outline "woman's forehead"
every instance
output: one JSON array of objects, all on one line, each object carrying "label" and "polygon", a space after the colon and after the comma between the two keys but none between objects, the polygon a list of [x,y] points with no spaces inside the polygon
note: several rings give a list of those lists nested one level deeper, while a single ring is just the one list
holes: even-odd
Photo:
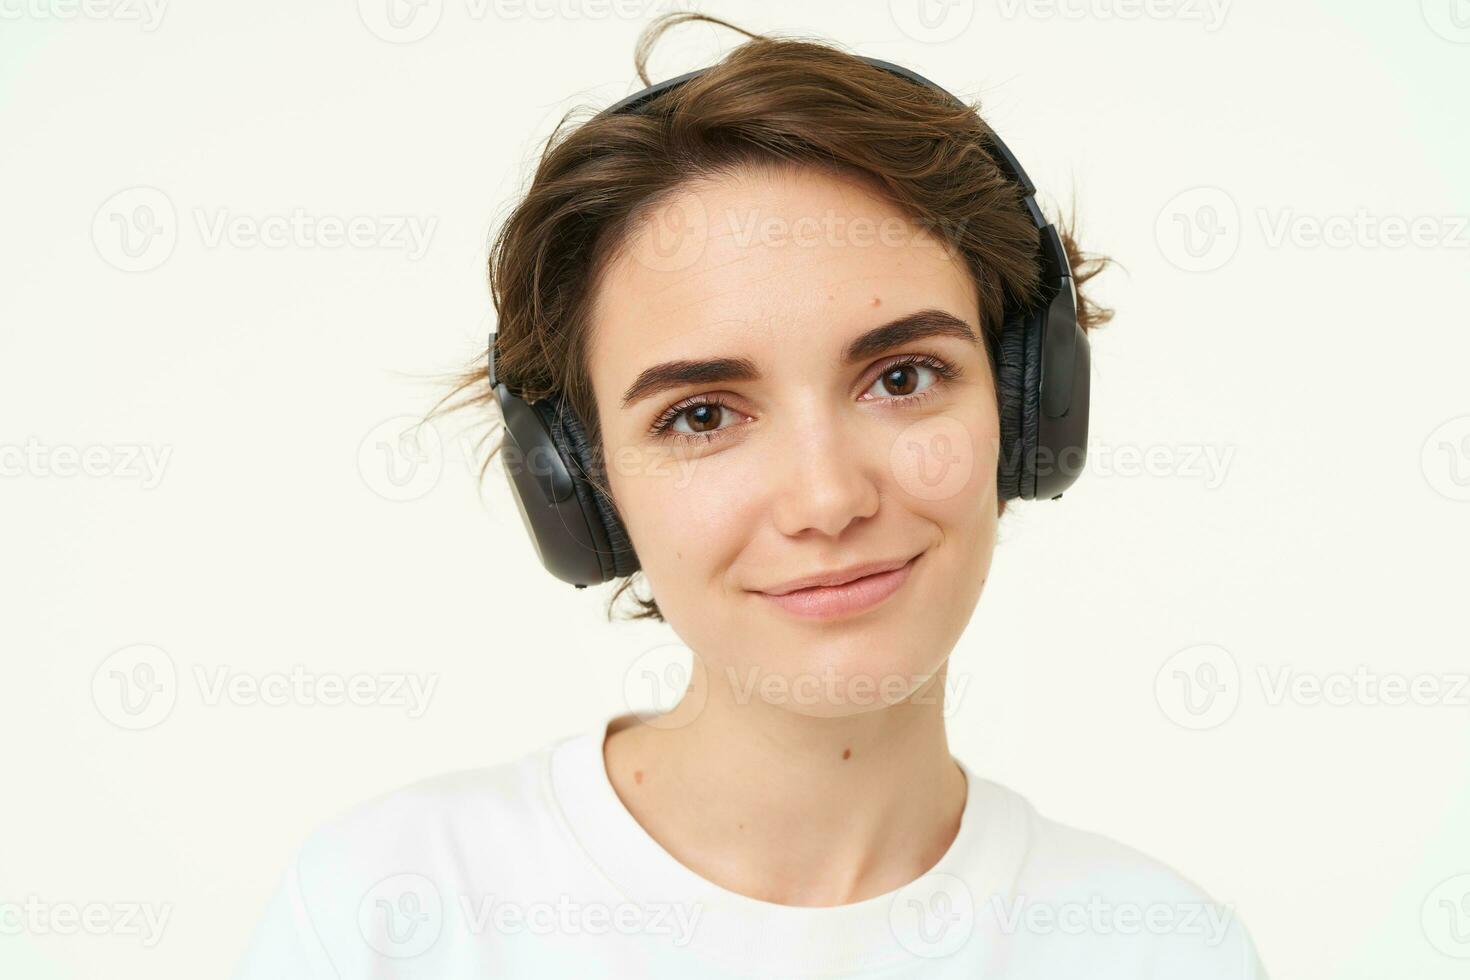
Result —
[{"label": "woman's forehead", "polygon": [[789,345],[826,348],[877,320],[925,308],[942,308],[972,323],[977,312],[974,285],[963,262],[947,249],[942,238],[855,178],[794,168],[705,180],[680,188],[643,214],[601,275],[592,312],[597,357],[615,360],[676,355],[681,347]]}]

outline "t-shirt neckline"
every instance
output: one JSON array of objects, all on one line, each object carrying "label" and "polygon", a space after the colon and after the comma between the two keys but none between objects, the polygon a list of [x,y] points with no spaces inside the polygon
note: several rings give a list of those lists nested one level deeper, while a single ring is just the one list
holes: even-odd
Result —
[{"label": "t-shirt neckline", "polygon": [[603,751],[608,726],[628,716],[603,716],[586,730],[556,743],[549,758],[551,792],[576,843],[625,900],[641,905],[682,906],[685,914],[698,914],[690,946],[704,955],[747,971],[814,974],[871,970],[914,959],[917,954],[894,906],[913,899],[930,900],[936,887],[946,892],[947,903],[960,891],[976,911],[995,896],[1009,896],[1026,851],[1028,836],[1025,801],[1009,790],[979,777],[955,757],[966,779],[966,802],[955,838],[936,864],[916,881],[887,893],[846,905],[819,907],[781,905],[742,895],[715,884],[678,861],[642,827],[620,800],[607,773]]}]

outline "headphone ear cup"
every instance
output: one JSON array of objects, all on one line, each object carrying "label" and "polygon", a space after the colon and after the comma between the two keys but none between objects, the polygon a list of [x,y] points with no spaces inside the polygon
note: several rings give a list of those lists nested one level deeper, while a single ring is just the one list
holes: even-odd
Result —
[{"label": "headphone ear cup", "polygon": [[600,528],[606,540],[608,550],[597,549],[597,556],[603,571],[603,581],[634,574],[641,566],[632,546],[630,538],[607,495],[594,486],[593,481],[606,482],[580,419],[560,397],[552,398],[551,432],[571,471],[573,488],[590,523]]},{"label": "headphone ear cup", "polygon": [[997,488],[1000,499],[1029,498],[1034,495],[1036,454],[1040,405],[1040,383],[1042,315],[1010,312],[1003,326],[999,346],[1000,363],[997,367],[997,384],[1000,414],[1001,445],[997,473]]}]

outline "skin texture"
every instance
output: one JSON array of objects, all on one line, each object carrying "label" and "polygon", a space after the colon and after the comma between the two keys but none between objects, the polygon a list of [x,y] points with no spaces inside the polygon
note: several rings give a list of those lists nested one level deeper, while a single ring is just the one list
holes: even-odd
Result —
[{"label": "skin texture", "polygon": [[[965,783],[946,746],[943,698],[947,659],[977,605],[995,547],[998,423],[992,370],[982,341],[975,284],[964,264],[863,178],[789,166],[761,166],[690,182],[649,211],[605,267],[597,285],[589,361],[613,495],[669,626],[695,654],[695,674],[683,701],[666,715],[613,730],[604,745],[609,777],[633,817],[675,858],[716,885],[754,898],[788,905],[840,905],[892,891],[924,874],[952,843],[964,805]],[[801,620],[757,592],[794,578],[863,562],[920,555],[902,588],[875,607],[837,620]],[[760,379],[685,384],[623,406],[624,394],[644,370],[662,361],[749,357]],[[968,325],[974,339],[930,335],[846,364],[846,345],[873,327],[925,310],[940,310]],[[711,442],[669,442],[647,431],[665,410],[699,395],[729,406],[680,415],[672,432],[718,431]],[[942,359],[959,373],[952,381],[922,363],[893,378],[892,364],[913,353]]]}]

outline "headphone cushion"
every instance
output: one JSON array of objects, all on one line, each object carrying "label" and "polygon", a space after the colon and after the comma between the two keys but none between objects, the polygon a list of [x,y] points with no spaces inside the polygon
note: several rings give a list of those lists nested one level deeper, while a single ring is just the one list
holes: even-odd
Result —
[{"label": "headphone cushion", "polygon": [[998,494],[1001,499],[1012,499],[1019,496],[1020,480],[1017,448],[1020,438],[1024,365],[1024,324],[1019,316],[1009,316],[1003,325],[999,345],[999,363],[996,369],[996,378],[999,408],[1000,442],[1000,458],[998,462],[997,485]]},{"label": "headphone cushion", "polygon": [[598,557],[604,571],[604,581],[633,574],[641,567],[628,535],[608,496],[592,484],[594,480],[603,482],[601,468],[596,465],[592,448],[583,426],[576,413],[558,396],[554,405],[552,432],[572,474],[574,489],[589,520],[595,519],[600,525],[609,545],[610,554],[599,553]]},{"label": "headphone cushion", "polygon": [[1023,496],[1028,499],[1034,497],[1036,493],[1041,401],[1042,338],[1045,313],[1044,308],[1023,320],[1025,327],[1024,335],[1026,355],[1023,376],[1021,424],[1021,443],[1022,479],[1020,487]]},{"label": "headphone cushion", "polygon": [[1013,499],[1032,495],[1035,483],[1035,466],[1039,427],[1042,313],[1009,312],[1003,326],[999,347],[1000,363],[997,368],[997,386],[1000,412],[1001,456],[998,465],[997,488],[1000,499]]}]

